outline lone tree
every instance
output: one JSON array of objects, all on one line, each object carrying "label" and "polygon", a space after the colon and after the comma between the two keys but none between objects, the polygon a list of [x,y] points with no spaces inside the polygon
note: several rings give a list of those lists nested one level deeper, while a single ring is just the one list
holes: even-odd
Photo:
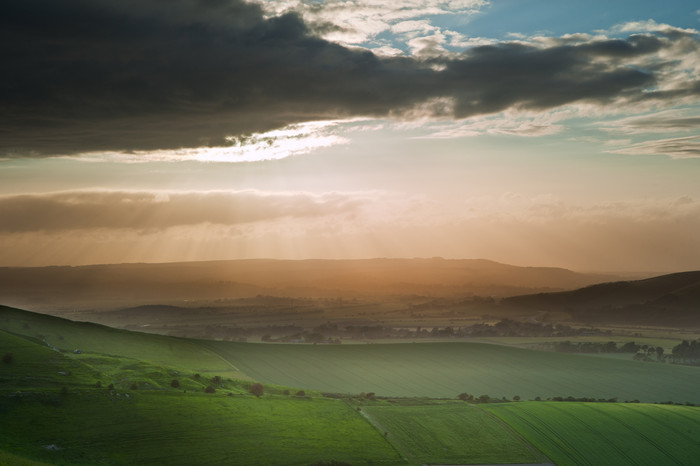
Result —
[{"label": "lone tree", "polygon": [[210,385],[211,386],[207,386],[204,390],[205,393],[215,393],[215,388]]},{"label": "lone tree", "polygon": [[300,397],[304,397],[306,395],[304,391],[305,390],[300,390],[296,392],[296,396]]},{"label": "lone tree", "polygon": [[173,379],[171,382],[170,386],[173,388],[179,388],[180,384],[178,380],[177,379]]},{"label": "lone tree", "polygon": [[264,386],[260,383],[255,383],[251,385],[250,390],[252,394],[259,398],[261,396],[264,394]]},{"label": "lone tree", "polygon": [[463,401],[472,401],[474,398],[474,396],[470,394],[466,393],[460,393],[458,396],[459,399]]}]

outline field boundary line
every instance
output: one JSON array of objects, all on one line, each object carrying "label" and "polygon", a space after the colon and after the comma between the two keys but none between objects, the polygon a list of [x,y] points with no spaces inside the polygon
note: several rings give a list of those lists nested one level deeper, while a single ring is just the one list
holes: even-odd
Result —
[{"label": "field boundary line", "polygon": [[[406,447],[390,432],[366,411],[360,407],[359,415],[365,419],[392,447],[401,457],[404,460],[410,464],[421,464],[423,463],[413,456],[414,455],[408,453]],[[355,408],[346,400],[343,401],[353,410],[357,412]],[[385,438],[384,433],[388,433]],[[392,441],[388,440],[391,436]]]}]

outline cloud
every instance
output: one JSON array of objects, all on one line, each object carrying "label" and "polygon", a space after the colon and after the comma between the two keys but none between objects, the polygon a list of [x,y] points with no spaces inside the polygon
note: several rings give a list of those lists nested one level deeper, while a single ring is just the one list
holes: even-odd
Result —
[{"label": "cloud", "polygon": [[[517,41],[473,47],[461,54],[434,58],[447,38],[440,36],[416,37],[414,46],[425,58],[378,56],[367,50],[346,47],[321,38],[296,12],[274,16],[257,5],[239,1],[174,0],[166,4],[156,0],[62,0],[7,0],[0,18],[0,55],[5,73],[0,83],[0,157],[65,155],[104,151],[129,152],[232,146],[241,137],[304,122],[353,118],[409,118],[428,102],[451,101],[450,113],[434,115],[459,119],[513,109],[543,111],[578,102],[608,105],[639,101],[674,102],[700,95],[700,82],[690,56],[697,55],[698,41],[691,33],[681,31],[640,33],[624,39],[567,39],[528,43]],[[427,9],[475,8],[484,2],[416,2]],[[387,14],[392,23],[416,17],[412,11],[394,8]],[[385,2],[357,3],[356,8],[380,8]],[[683,66],[683,79],[679,78],[678,66]]]},{"label": "cloud", "polygon": [[686,110],[669,110],[650,114],[632,116],[600,124],[600,126],[609,131],[620,132],[626,134],[638,134],[678,132],[696,131],[700,130],[700,115],[691,114]]},{"label": "cloud", "polygon": [[315,33],[327,40],[345,45],[354,44],[372,44],[378,35],[388,32],[406,32],[407,23],[423,23],[420,28],[433,28],[424,17],[431,16],[459,15],[463,17],[477,12],[489,3],[484,0],[400,0],[390,2],[379,0],[357,0],[350,2],[342,0],[325,0],[321,2],[310,0],[274,0],[260,2],[260,6],[265,10],[268,15],[276,16],[284,13],[293,12],[301,16]]},{"label": "cloud", "polygon": [[689,136],[687,137],[671,138],[647,141],[631,145],[627,147],[615,150],[607,151],[611,153],[637,155],[665,155],[674,159],[700,158],[700,136]]},{"label": "cloud", "polygon": [[168,192],[94,191],[73,191],[42,194],[29,194],[0,196],[0,234],[36,232],[53,233],[68,231],[104,229],[113,230],[141,230],[155,232],[174,227],[208,224],[230,226],[292,218],[304,219],[356,212],[367,200],[363,196],[337,193],[315,195],[304,193],[269,193],[254,191]]}]

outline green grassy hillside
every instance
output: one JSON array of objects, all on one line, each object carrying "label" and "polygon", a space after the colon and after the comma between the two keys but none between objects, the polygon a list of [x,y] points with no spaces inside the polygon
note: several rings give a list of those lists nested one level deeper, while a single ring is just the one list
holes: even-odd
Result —
[{"label": "green grassy hillside", "polygon": [[[700,408],[645,404],[520,402],[471,406],[464,402],[425,399],[375,400],[326,399],[314,391],[295,397],[298,387],[349,393],[368,391],[453,397],[460,392],[498,396],[581,396],[673,399],[695,401],[700,368],[613,360],[574,355],[539,352],[494,345],[464,343],[325,346],[243,344],[197,341],[126,332],[4,308],[0,314],[0,327],[18,332],[0,331],[0,464],[307,464],[333,460],[354,464],[519,463],[553,461],[559,464],[693,464],[700,455]],[[243,374],[266,382],[265,394],[259,399],[249,394],[250,378],[214,377],[220,373]],[[204,393],[207,386],[215,387],[215,393]],[[284,395],[285,385],[293,395]]]},{"label": "green grassy hillside", "polygon": [[[31,464],[35,461],[51,464],[263,464],[305,464],[332,459],[358,464],[398,464],[402,461],[395,449],[352,407],[343,401],[314,397],[304,397],[269,394],[257,398],[249,394],[243,382],[226,379],[217,384],[215,393],[205,393],[203,387],[213,383],[211,379],[136,360],[87,352],[78,355],[53,350],[42,342],[0,331],[0,354],[13,355],[0,363],[0,464]],[[169,386],[172,379],[179,379],[179,388]]]},{"label": "green grassy hillside", "polygon": [[70,352],[76,350],[131,358],[159,365],[171,366],[202,373],[213,372],[230,377],[245,379],[246,375],[216,354],[202,346],[196,340],[138,333],[85,322],[76,322],[65,319],[25,311],[0,305],[0,329],[35,338],[52,347]]}]

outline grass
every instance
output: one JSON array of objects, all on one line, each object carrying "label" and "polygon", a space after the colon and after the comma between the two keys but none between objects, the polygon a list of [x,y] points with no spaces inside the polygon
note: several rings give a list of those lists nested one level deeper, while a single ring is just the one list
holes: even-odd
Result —
[{"label": "grass", "polygon": [[608,403],[580,403],[530,402],[489,406],[487,409],[512,427],[559,465],[621,465],[626,464],[643,465],[676,464],[686,465],[695,464],[700,456],[700,408],[679,406]]},{"label": "grass", "polygon": [[416,406],[377,404],[362,406],[362,410],[380,430],[388,432],[387,436],[404,454],[412,463],[419,464],[537,463],[545,461],[545,457],[503,422],[483,409],[460,402]]},{"label": "grass", "polygon": [[125,331],[91,323],[75,322],[63,319],[0,306],[0,329],[38,339],[51,346],[69,352],[75,350],[136,359],[158,365],[177,367],[195,372],[212,372],[230,377],[248,378],[236,368],[199,344],[197,340],[193,340]]},{"label": "grass", "polygon": [[[258,380],[265,383],[320,391],[344,393],[374,392],[382,396],[419,396],[454,398],[458,393],[485,394],[500,398],[518,395],[524,399],[574,396],[649,402],[667,401],[700,403],[700,369],[692,367],[549,352],[480,343],[455,342],[379,345],[272,345],[195,340],[123,331],[93,324],[79,323],[0,306],[0,328],[42,339],[45,343],[70,352],[75,348],[98,355],[137,360],[142,363],[188,373],[196,372],[209,376],[217,375],[236,380]],[[85,355],[72,355],[76,360],[85,359]]]},{"label": "grass", "polygon": [[[12,427],[0,433],[0,448],[29,459],[57,464],[263,464],[302,464],[331,459],[359,464],[397,464],[402,462],[395,450],[355,411],[345,403],[323,398],[295,398],[209,395],[172,392],[118,392],[83,390],[63,395],[57,394],[29,395],[0,398],[3,425]],[[55,445],[56,451],[48,450],[46,445]]]},{"label": "grass", "polygon": [[700,370],[694,367],[602,358],[579,355],[530,350],[497,345],[457,342],[378,345],[271,345],[221,342],[201,342],[256,380],[329,392],[349,393],[374,392],[378,395],[393,397],[417,397],[454,398],[463,391],[476,395],[487,394],[496,398],[519,396],[524,399],[544,398],[558,396],[588,397],[649,402],[667,401],[700,403]]},{"label": "grass", "polygon": [[[189,340],[118,331],[95,325],[77,323],[0,308],[0,327],[18,332],[0,331],[0,356],[12,352],[11,363],[0,362],[0,464],[302,464],[333,460],[359,464],[405,464],[401,454],[412,463],[540,462],[544,454],[558,464],[694,464],[700,456],[700,408],[645,404],[524,402],[473,406],[450,400],[413,399],[349,402],[321,397],[310,389],[349,393],[369,392],[453,398],[460,392],[498,396],[591,396],[698,402],[699,368],[603,359],[482,344],[454,343],[328,346],[243,344]],[[240,370],[265,383],[266,394],[258,399],[248,393],[250,379],[223,378],[217,385],[212,377],[219,371],[241,374]],[[285,387],[305,388],[310,396],[301,397],[280,395]],[[203,388],[216,384],[215,394],[205,394]],[[169,387],[172,379],[180,381],[180,388]]]},{"label": "grass", "polygon": [[[0,353],[13,353],[12,363],[0,363],[0,417],[3,427],[0,432],[0,463],[17,464],[40,462],[51,464],[275,464],[305,464],[325,460],[347,461],[356,464],[401,464],[401,459],[393,447],[353,408],[341,401],[319,397],[298,397],[265,394],[261,399],[248,394],[245,381],[222,380],[214,394],[205,394],[202,389],[212,380],[180,373],[181,387],[169,388],[173,369],[131,359],[90,353],[78,355],[56,352],[41,342],[0,331]],[[109,381],[117,381],[113,390],[106,388]],[[102,380],[102,388],[96,388],[95,380]],[[133,384],[139,386],[137,390],[127,389]],[[273,393],[281,392],[271,386]]]}]

